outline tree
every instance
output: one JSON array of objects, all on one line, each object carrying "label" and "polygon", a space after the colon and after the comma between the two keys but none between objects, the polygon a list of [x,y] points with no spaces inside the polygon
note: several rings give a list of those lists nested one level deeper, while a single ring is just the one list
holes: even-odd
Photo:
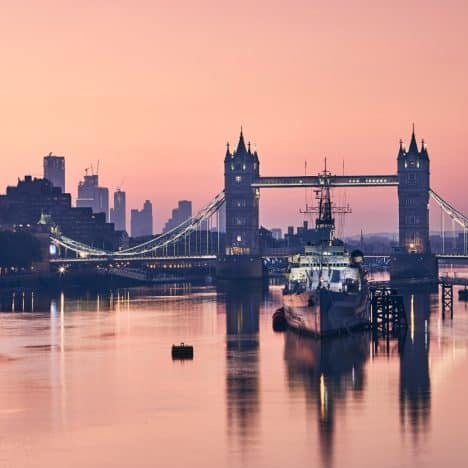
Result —
[{"label": "tree", "polygon": [[33,262],[40,261],[42,258],[39,240],[30,233],[24,232],[0,231],[0,267],[7,268],[15,267],[16,268],[30,268]]}]

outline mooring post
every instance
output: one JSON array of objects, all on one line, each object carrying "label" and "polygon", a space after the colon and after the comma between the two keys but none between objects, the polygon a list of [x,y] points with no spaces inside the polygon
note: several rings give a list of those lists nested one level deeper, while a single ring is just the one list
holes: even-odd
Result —
[{"label": "mooring post", "polygon": [[396,291],[388,287],[378,287],[372,288],[371,301],[372,323],[373,328],[376,332],[380,332],[387,337],[391,334],[396,335],[403,329],[407,328],[407,322],[403,299]]},{"label": "mooring post", "polygon": [[450,311],[450,317],[453,321],[453,284],[442,280],[441,287],[441,291],[442,313],[442,318],[444,321],[446,311]]}]

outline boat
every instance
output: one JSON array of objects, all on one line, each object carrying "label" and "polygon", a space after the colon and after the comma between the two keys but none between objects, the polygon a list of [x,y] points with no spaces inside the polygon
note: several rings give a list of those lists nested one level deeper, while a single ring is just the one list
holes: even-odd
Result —
[{"label": "boat", "polygon": [[330,174],[326,169],[322,174],[323,185],[317,192],[318,205],[312,212],[317,214],[315,228],[311,230],[312,235],[303,252],[289,257],[287,278],[287,282],[283,290],[283,304],[282,311],[288,327],[299,332],[320,337],[347,332],[352,330],[368,328],[370,324],[370,311],[369,288],[366,271],[363,265],[364,257],[362,252],[358,250],[348,253],[343,241],[334,236],[335,229],[334,208],[331,201],[329,181]]}]

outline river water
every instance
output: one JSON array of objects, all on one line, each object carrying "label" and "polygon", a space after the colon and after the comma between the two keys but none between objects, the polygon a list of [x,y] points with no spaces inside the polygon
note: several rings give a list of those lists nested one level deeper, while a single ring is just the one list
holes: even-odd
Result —
[{"label": "river water", "polygon": [[[402,339],[373,341],[368,333],[320,342],[290,333],[274,333],[270,320],[281,299],[281,286],[240,283],[209,286],[178,284],[151,288],[47,295],[42,293],[2,294],[0,320],[0,467],[295,467],[312,466],[335,467],[467,467],[468,308],[455,297],[454,319],[442,319],[438,293],[425,290],[403,291],[410,325]],[[194,345],[195,355],[193,361],[172,361],[171,344],[183,341]]]}]

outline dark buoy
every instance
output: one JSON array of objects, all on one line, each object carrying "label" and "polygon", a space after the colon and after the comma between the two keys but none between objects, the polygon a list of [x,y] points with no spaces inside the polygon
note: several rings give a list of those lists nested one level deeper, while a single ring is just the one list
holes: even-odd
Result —
[{"label": "dark buoy", "polygon": [[172,345],[172,358],[173,360],[178,359],[193,359],[193,346],[189,345],[185,345],[183,342],[179,345]]},{"label": "dark buoy", "polygon": [[273,330],[276,332],[285,331],[287,328],[287,322],[285,317],[284,310],[283,308],[279,308],[273,315],[273,318],[272,322]]},{"label": "dark buoy", "polygon": [[459,300],[462,301],[468,301],[468,289],[465,287],[464,289],[460,289],[458,292]]}]

